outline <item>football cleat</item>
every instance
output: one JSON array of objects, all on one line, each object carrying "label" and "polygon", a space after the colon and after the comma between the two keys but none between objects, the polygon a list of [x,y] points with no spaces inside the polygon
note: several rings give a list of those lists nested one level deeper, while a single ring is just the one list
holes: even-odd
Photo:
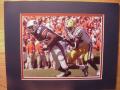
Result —
[{"label": "football cleat", "polygon": [[65,71],[67,72],[63,72],[55,76],[58,77],[66,77],[72,74],[71,73],[70,71]]},{"label": "football cleat", "polygon": [[89,76],[88,75],[88,66],[85,66],[84,70],[83,68],[82,71],[83,72],[85,77]]}]

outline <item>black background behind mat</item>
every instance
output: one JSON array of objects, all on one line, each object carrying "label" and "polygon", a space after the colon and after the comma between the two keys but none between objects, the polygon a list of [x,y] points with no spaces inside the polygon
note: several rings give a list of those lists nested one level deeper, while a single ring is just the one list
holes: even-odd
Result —
[{"label": "black background behind mat", "polygon": [[[44,1],[36,2],[11,2],[7,2],[6,0],[5,5],[4,13],[5,17],[5,44],[6,62],[7,78],[8,86],[8,90],[94,90],[111,89],[115,89],[116,75],[117,60],[118,44],[118,4],[114,4],[110,3],[109,4],[105,3],[95,3],[75,2],[42,2]],[[27,80],[21,80],[21,74],[20,55],[20,13],[72,13],[95,14],[104,14],[104,50],[103,55],[104,53],[103,60],[103,79],[101,80],[49,80],[31,80],[25,81]]]}]

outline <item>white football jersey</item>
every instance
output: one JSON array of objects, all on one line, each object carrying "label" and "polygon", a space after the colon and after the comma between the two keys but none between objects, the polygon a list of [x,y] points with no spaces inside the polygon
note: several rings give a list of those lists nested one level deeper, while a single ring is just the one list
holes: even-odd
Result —
[{"label": "white football jersey", "polygon": [[82,38],[80,39],[87,43],[91,43],[92,41],[90,37],[87,32],[83,29],[79,28],[76,28],[73,34],[74,37],[77,37]]}]

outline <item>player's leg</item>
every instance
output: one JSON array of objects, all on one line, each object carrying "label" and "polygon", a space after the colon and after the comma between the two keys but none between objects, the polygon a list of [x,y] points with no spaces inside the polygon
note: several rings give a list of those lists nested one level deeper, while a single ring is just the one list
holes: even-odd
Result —
[{"label": "player's leg", "polygon": [[95,62],[94,61],[94,56],[92,52],[93,51],[90,51],[86,53],[84,58],[85,62],[86,62],[96,71],[96,75],[100,75],[100,72]]},{"label": "player's leg", "polygon": [[96,75],[100,75],[100,72],[96,64],[93,60],[88,60],[88,62],[92,68],[96,71]]},{"label": "player's leg", "polygon": [[62,69],[62,73],[56,76],[58,77],[62,77],[70,75],[71,73],[72,72],[68,71],[68,67],[65,60],[64,56],[61,50],[58,46],[54,46],[51,51],[51,52],[55,54],[53,55],[58,58],[56,59],[58,60],[60,65]]},{"label": "player's leg", "polygon": [[48,62],[46,57],[45,54],[42,54],[42,58],[44,67],[44,69],[48,69]]},{"label": "player's leg", "polygon": [[54,59],[56,59],[52,57],[54,56],[53,53],[50,52],[49,55],[50,62],[51,66],[50,64],[51,67],[50,68],[56,69],[56,63]]},{"label": "player's leg", "polygon": [[80,68],[84,74],[85,77],[89,76],[88,75],[88,68],[87,61],[84,60],[85,55],[81,55],[81,58],[82,64]]},{"label": "player's leg", "polygon": [[37,69],[40,69],[41,65],[40,67],[41,63],[41,59],[40,54],[38,54],[36,55],[37,65]]},{"label": "player's leg", "polygon": [[32,54],[30,52],[28,60],[28,64],[29,70],[32,70],[33,69],[32,62]]}]

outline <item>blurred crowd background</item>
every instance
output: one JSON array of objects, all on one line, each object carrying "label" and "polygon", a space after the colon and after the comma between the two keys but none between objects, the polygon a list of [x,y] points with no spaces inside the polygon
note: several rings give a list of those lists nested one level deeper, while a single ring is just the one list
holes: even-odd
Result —
[{"label": "blurred crowd background", "polygon": [[[92,40],[92,45],[93,49],[94,49],[99,52],[101,48],[102,41],[102,37],[103,27],[102,29],[103,21],[102,16],[89,16],[85,15],[87,16],[22,16],[22,41],[23,55],[23,59],[24,63],[26,63],[25,65],[24,64],[25,68],[34,66],[35,56],[37,61],[37,58],[39,61],[36,63],[40,63],[41,64],[37,65],[38,68],[42,67],[46,68],[47,65],[47,69],[50,63],[51,68],[52,68],[56,69],[54,60],[49,59],[49,54],[48,56],[49,51],[43,51],[43,49],[44,43],[42,42],[37,41],[33,35],[28,33],[26,26],[28,21],[31,20],[35,20],[37,21],[39,25],[43,25],[47,27],[57,34],[63,37],[67,37],[65,36],[67,35],[65,30],[66,26],[66,21],[70,19],[74,20],[76,29],[78,27],[79,27],[85,30],[87,30],[86,31]],[[27,64],[26,62],[30,60],[27,59],[32,59],[33,63],[33,65],[32,66],[26,65]],[[69,48],[65,48],[69,45],[65,44],[67,45],[64,44],[65,51],[70,51],[66,49],[71,49]],[[29,56],[31,58],[28,58],[28,54]],[[36,57],[39,56],[40,54],[40,57]],[[42,59],[42,62],[40,61]],[[46,58],[43,58],[44,57]],[[68,62],[69,64],[69,61]]]}]

